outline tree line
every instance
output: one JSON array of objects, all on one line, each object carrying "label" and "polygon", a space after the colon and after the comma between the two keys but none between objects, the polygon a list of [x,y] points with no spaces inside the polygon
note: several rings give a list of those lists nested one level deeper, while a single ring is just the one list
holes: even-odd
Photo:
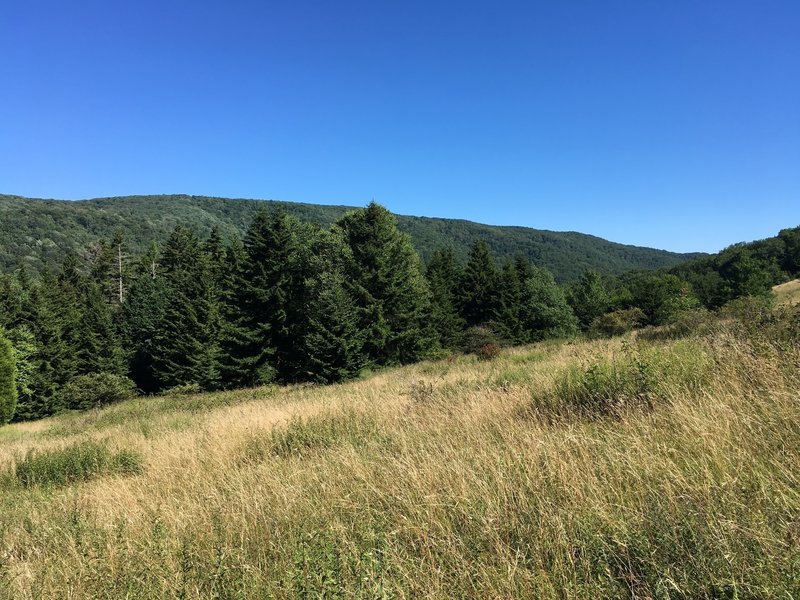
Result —
[{"label": "tree line", "polygon": [[[394,216],[374,202],[366,208],[343,215],[330,229],[302,222],[281,210],[257,211],[243,239],[225,240],[216,228],[203,240],[191,229],[178,224],[162,246],[152,244],[146,252],[132,256],[121,231],[88,247],[81,257],[68,253],[57,272],[45,271],[36,280],[23,268],[0,278],[0,421],[37,419],[67,409],[87,408],[114,398],[115,388],[134,389],[149,395],[173,389],[219,390],[272,383],[334,383],[354,378],[365,369],[404,364],[453,351],[471,351],[488,345],[516,344],[592,331],[610,335],[627,326],[666,323],[671,315],[703,305],[711,306],[697,271],[629,273],[616,278],[589,271],[568,287],[557,284],[552,274],[521,256],[498,265],[484,242],[475,240],[465,263],[458,262],[452,249],[438,249],[424,266],[407,235],[398,230]],[[759,278],[750,267],[753,257],[745,254],[738,268],[714,272],[736,295],[766,293],[776,275]],[[796,239],[787,234],[781,252],[782,276],[798,271]],[[756,262],[758,274],[767,268]]]}]

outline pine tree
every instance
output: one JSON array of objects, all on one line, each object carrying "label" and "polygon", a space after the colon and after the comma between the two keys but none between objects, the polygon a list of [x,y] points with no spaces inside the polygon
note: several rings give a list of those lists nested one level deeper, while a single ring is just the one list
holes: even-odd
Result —
[{"label": "pine tree", "polygon": [[101,289],[107,303],[118,308],[122,304],[129,283],[130,273],[128,261],[128,249],[124,234],[121,230],[115,230],[109,240],[102,239],[88,248],[87,255],[90,268],[90,275],[92,279]]},{"label": "pine tree", "polygon": [[97,284],[91,281],[85,281],[79,299],[80,322],[78,327],[77,370],[78,374],[101,373],[108,373],[123,375],[125,371],[124,357],[117,332],[108,303],[103,293]]},{"label": "pine tree", "polygon": [[291,356],[300,339],[295,337],[294,311],[302,310],[302,306],[298,305],[297,290],[302,289],[303,281],[298,268],[302,254],[298,237],[299,224],[282,210],[269,213],[262,209],[256,215],[247,232],[244,243],[246,258],[235,286],[235,300],[236,312],[228,325],[223,347],[227,358],[223,371],[234,385],[264,384],[275,379],[289,380],[294,377],[297,366]]},{"label": "pine tree", "polygon": [[60,296],[57,279],[46,272],[40,285],[28,283],[27,295],[28,299],[22,319],[32,334],[35,351],[29,360],[32,366],[29,395],[19,397],[15,419],[20,420],[28,420],[42,418],[57,413],[62,407],[58,393],[61,386],[75,374],[76,360],[63,336],[62,322],[63,300]]},{"label": "pine tree", "polygon": [[197,235],[192,231],[177,225],[164,247],[162,266],[166,283],[165,288],[164,316],[160,329],[156,334],[153,345],[153,372],[159,389],[186,384],[196,384],[206,389],[212,389],[219,384],[219,369],[213,358],[215,354],[210,325],[212,299],[211,295],[212,285],[207,259]]},{"label": "pine tree", "polygon": [[356,377],[365,364],[366,358],[363,351],[364,337],[358,326],[358,310],[352,297],[349,293],[341,263],[346,250],[341,243],[337,243],[335,236],[326,233],[325,240],[317,248],[312,262],[313,276],[306,280],[307,294],[307,326],[304,333],[302,346],[304,357],[303,376],[318,383],[335,383]]},{"label": "pine tree", "polygon": [[504,338],[517,342],[525,342],[525,336],[520,318],[520,309],[523,299],[523,281],[520,280],[519,271],[513,262],[507,260],[503,265],[499,277],[499,308],[497,312],[497,318]]},{"label": "pine tree", "polygon": [[154,368],[156,351],[156,341],[163,329],[166,312],[167,292],[166,280],[162,277],[153,278],[149,269],[144,269],[133,280],[123,303],[122,318],[122,335],[128,356],[129,373],[138,388],[147,393],[158,391],[160,384]]},{"label": "pine tree", "polygon": [[359,311],[359,325],[365,332],[365,351],[371,361],[378,365],[409,363],[418,360],[430,352],[435,343],[435,334],[429,323],[431,308],[430,292],[417,254],[408,236],[397,229],[395,218],[384,208],[373,202],[366,209],[346,214],[337,224],[337,230],[351,251],[352,259],[346,271]]},{"label": "pine tree", "polygon": [[496,265],[489,252],[488,246],[482,241],[478,240],[473,244],[460,281],[459,290],[459,305],[461,315],[469,326],[474,326],[489,323],[497,319],[501,306],[500,292],[499,288],[500,280]]},{"label": "pine tree", "polygon": [[16,368],[16,359],[14,350],[11,344],[6,338],[2,329],[0,329],[0,425],[8,423],[14,415],[17,403]]},{"label": "pine tree", "polygon": [[458,347],[465,323],[459,314],[456,305],[456,296],[461,273],[451,248],[436,250],[427,265],[426,276],[431,292],[431,315],[430,322],[438,337],[439,343],[442,348],[452,350]]}]

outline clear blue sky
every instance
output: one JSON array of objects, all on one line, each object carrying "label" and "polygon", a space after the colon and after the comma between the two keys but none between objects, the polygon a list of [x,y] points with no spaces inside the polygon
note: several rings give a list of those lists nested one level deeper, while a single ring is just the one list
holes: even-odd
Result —
[{"label": "clear blue sky", "polygon": [[613,0],[528,2],[354,1],[99,1],[5,0],[0,13],[0,193],[71,199],[141,193],[181,193],[363,205],[373,197],[396,212],[591,233],[617,241],[684,251],[714,251],[734,242],[773,235],[781,228],[800,224],[800,0]]}]

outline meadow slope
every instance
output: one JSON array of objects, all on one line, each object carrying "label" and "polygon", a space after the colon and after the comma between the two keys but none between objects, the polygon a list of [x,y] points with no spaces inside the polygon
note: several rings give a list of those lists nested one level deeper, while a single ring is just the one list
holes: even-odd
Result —
[{"label": "meadow slope", "polygon": [[631,339],[541,344],[505,351],[492,362],[464,356],[379,372],[358,382],[326,387],[271,387],[195,396],[144,398],[100,410],[0,428],[0,598],[263,598],[267,597],[432,598],[541,598],[654,597],[796,598],[800,592],[800,357],[796,338],[776,340],[747,335],[738,326],[695,338],[655,342]]}]

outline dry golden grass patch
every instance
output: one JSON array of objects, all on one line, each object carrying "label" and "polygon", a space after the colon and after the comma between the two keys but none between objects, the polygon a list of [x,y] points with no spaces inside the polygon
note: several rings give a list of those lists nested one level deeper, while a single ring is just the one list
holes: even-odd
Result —
[{"label": "dry golden grass patch", "polygon": [[795,305],[800,304],[800,279],[796,279],[773,287],[773,292],[775,293],[777,303],[781,305]]},{"label": "dry golden grass patch", "polygon": [[[770,354],[733,335],[642,347],[620,340],[540,345],[510,350],[488,363],[462,357],[384,371],[362,381],[331,387],[268,388],[173,399],[144,399],[88,415],[72,415],[0,429],[0,469],[7,471],[30,450],[58,449],[86,439],[103,440],[112,448],[139,452],[145,468],[139,476],[107,476],[67,487],[18,488],[7,477],[0,505],[0,597],[107,598],[418,597],[555,597],[792,597],[800,585],[800,414],[796,397],[800,364],[785,348]],[[634,364],[644,372],[634,391],[651,394],[647,407],[590,417],[564,409],[553,419],[536,418],[567,372],[574,370],[594,386],[598,364]],[[702,381],[686,365],[705,364]]]}]

